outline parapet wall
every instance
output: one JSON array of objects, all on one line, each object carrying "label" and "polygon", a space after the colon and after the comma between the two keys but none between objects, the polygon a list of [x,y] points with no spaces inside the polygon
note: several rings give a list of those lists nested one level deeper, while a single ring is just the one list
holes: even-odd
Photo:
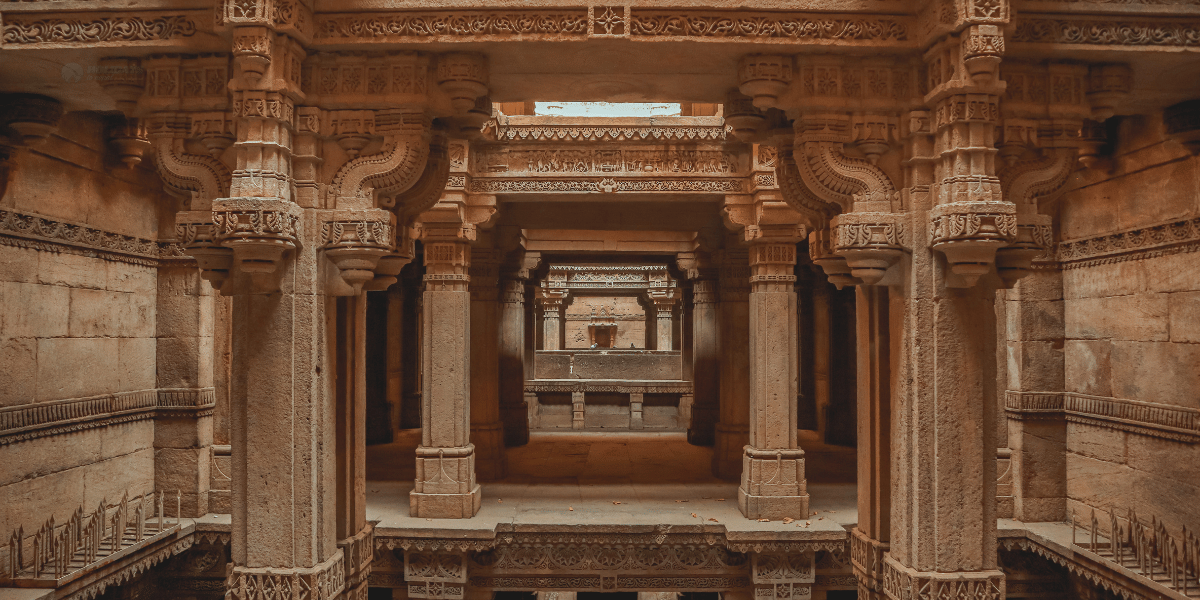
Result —
[{"label": "parapet wall", "polygon": [[682,351],[610,350],[589,350],[537,351],[535,357],[535,379],[594,379],[617,380],[681,380],[683,376]]}]

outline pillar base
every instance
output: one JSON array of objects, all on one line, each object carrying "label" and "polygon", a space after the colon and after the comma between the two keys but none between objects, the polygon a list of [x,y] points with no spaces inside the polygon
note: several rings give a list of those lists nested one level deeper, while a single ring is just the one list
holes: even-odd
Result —
[{"label": "pillar base", "polygon": [[475,470],[477,479],[483,481],[493,481],[501,479],[507,475],[507,466],[503,423],[497,422],[471,426],[470,438],[475,448]]},{"label": "pillar base", "polygon": [[478,512],[481,504],[481,489],[475,478],[475,448],[472,443],[462,447],[430,447],[422,446],[417,448],[415,489],[410,493],[410,515],[414,517],[435,518],[471,518]]},{"label": "pillar base", "polygon": [[883,591],[884,563],[884,556],[890,544],[873,539],[856,527],[851,531],[850,544],[850,549],[852,568],[858,583],[860,600],[881,600],[886,597]]},{"label": "pillar base", "polygon": [[510,406],[502,405],[500,409],[504,435],[504,445],[508,447],[522,446],[529,442],[529,408],[527,403],[523,400],[518,404]]},{"label": "pillar base", "polygon": [[739,508],[746,517],[752,519],[766,518],[771,519],[781,519],[785,518],[802,519],[809,517],[809,497],[806,490],[806,481],[804,473],[804,451],[799,449],[760,450],[747,446],[743,457],[742,482],[738,492]]},{"label": "pillar base", "polygon": [[907,568],[888,554],[884,558],[884,579],[883,586],[887,597],[893,600],[915,600],[919,598],[935,598],[949,600],[969,599],[974,600],[1003,600],[1006,596],[1005,577],[1003,571],[995,570],[968,572],[925,572]]},{"label": "pillar base", "polygon": [[410,492],[410,516],[417,518],[471,518],[478,512],[481,506],[481,487],[476,483],[470,492],[458,494],[437,494]]},{"label": "pillar base", "polygon": [[714,446],[712,470],[715,476],[730,481],[737,481],[741,478],[744,449],[749,440],[748,426],[729,426],[722,423],[717,423],[714,430]]},{"label": "pillar base", "polygon": [[345,588],[345,566],[342,551],[338,550],[331,558],[322,563],[310,568],[254,568],[234,565],[230,570],[226,583],[226,598],[233,600],[250,600],[267,597],[277,594],[279,590],[307,591],[308,597],[318,600],[331,600],[338,597]]}]

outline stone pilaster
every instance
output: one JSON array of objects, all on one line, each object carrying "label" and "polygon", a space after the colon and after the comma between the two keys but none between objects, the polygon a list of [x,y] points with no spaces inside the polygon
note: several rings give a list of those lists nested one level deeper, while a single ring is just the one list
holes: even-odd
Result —
[{"label": "stone pilaster", "polygon": [[798,447],[796,402],[798,393],[797,328],[797,299],[794,288],[794,267],[796,260],[796,241],[785,238],[777,240],[767,238],[753,244],[750,249],[751,285],[749,314],[750,362],[750,419],[749,442],[744,453],[741,485],[738,491],[739,507],[747,518],[804,518],[808,516],[808,497],[804,472],[804,452]]},{"label": "stone pilaster", "polygon": [[500,307],[499,361],[500,375],[500,408],[501,420],[504,426],[504,442],[506,446],[520,446],[529,442],[529,407],[525,398],[524,388],[526,369],[526,321],[528,278],[540,262],[540,253],[520,251],[518,268],[510,272],[505,272],[501,284]]},{"label": "stone pilaster", "polygon": [[630,416],[629,429],[638,430],[644,429],[643,406],[644,394],[640,392],[629,393]]},{"label": "stone pilaster", "polygon": [[563,313],[568,292],[564,290],[551,290],[539,288],[538,302],[543,312],[543,350],[563,350]]},{"label": "stone pilaster", "polygon": [[859,285],[856,290],[857,300],[856,320],[858,377],[857,406],[858,523],[851,536],[851,559],[859,587],[859,596],[865,599],[880,600],[883,596],[883,553],[887,550],[891,532],[891,374],[889,323],[889,293],[887,287]]},{"label": "stone pilaster", "polygon": [[426,238],[424,259],[426,268],[423,314],[423,332],[422,441],[417,450],[416,485],[410,496],[410,514],[415,517],[448,518],[469,518],[479,510],[482,493],[475,477],[475,450],[469,440],[471,387],[470,376],[471,303],[469,289],[470,246],[466,240],[447,235]]},{"label": "stone pilaster", "polygon": [[720,368],[719,420],[714,429],[713,473],[718,477],[733,480],[741,476],[743,449],[749,440],[749,319],[749,275],[748,256],[744,249],[722,250],[720,259],[719,288],[720,302],[718,315],[721,345]]},{"label": "stone pilaster", "polygon": [[577,430],[585,428],[585,418],[586,414],[585,395],[583,391],[572,391],[572,428]]},{"label": "stone pilaster", "polygon": [[404,553],[404,577],[408,584],[408,597],[416,599],[445,600],[463,600],[467,592],[467,582],[468,560],[465,552],[431,552],[409,551]]},{"label": "stone pilaster", "polygon": [[697,252],[677,256],[677,263],[692,282],[692,304],[691,311],[692,333],[692,368],[694,391],[688,423],[688,442],[695,445],[712,445],[714,441],[714,429],[719,413],[720,387],[721,339],[720,335],[718,270],[708,252]]},{"label": "stone pilaster", "polygon": [[481,480],[496,480],[504,477],[507,470],[503,427],[500,416],[499,382],[500,378],[498,304],[499,263],[496,250],[488,248],[473,248],[470,268],[471,324],[470,332],[471,439],[476,451],[476,475]]},{"label": "stone pilaster", "polygon": [[655,310],[656,318],[656,350],[674,350],[674,338],[675,308],[679,299],[678,289],[671,288],[660,290],[651,289],[648,297]]}]

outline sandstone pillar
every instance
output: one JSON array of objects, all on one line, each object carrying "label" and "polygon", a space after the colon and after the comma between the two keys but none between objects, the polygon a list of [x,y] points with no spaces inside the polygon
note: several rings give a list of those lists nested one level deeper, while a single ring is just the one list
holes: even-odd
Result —
[{"label": "sandstone pillar", "polygon": [[387,289],[386,344],[386,396],[389,407],[390,423],[394,439],[399,431],[403,429],[404,369],[403,359],[404,321],[405,306],[404,301],[404,289],[401,283]]},{"label": "sandstone pillar", "polygon": [[749,306],[750,383],[749,442],[744,452],[741,485],[738,491],[739,508],[747,518],[803,518],[808,516],[808,497],[804,472],[804,452],[798,447],[796,405],[798,390],[797,331],[797,300],[794,288],[796,255],[796,240],[767,238],[756,240],[750,249],[751,287]]},{"label": "sandstone pillar", "polygon": [[858,379],[857,481],[858,523],[851,536],[851,559],[859,587],[859,596],[864,599],[879,600],[883,599],[883,553],[887,551],[891,530],[891,386],[888,288],[879,286],[859,285],[856,290],[857,298],[856,316]]},{"label": "sandstone pillar", "polygon": [[687,422],[689,443],[696,445],[714,445],[714,428],[718,419],[720,398],[721,350],[718,271],[708,253],[697,252],[686,258],[681,254],[677,262],[692,281],[692,376],[694,391],[691,407],[691,419]]},{"label": "sandstone pillar", "polygon": [[336,362],[335,382],[336,410],[336,536],[345,561],[346,593],[348,598],[365,598],[373,544],[373,528],[366,522],[366,469],[365,465],[366,435],[366,294],[337,298],[335,302],[336,334],[334,339]]},{"label": "sandstone pillar", "polygon": [[749,440],[749,376],[750,366],[749,343],[749,272],[747,252],[743,248],[721,251],[719,280],[720,300],[718,316],[719,320],[721,349],[719,388],[719,420],[714,429],[713,473],[718,477],[731,480],[740,477],[745,446]]},{"label": "sandstone pillar", "polygon": [[538,300],[543,312],[544,323],[543,328],[543,350],[563,350],[563,337],[564,333],[562,320],[565,301],[568,293],[565,291],[540,289]]},{"label": "sandstone pillar", "polygon": [[524,391],[526,371],[526,301],[528,278],[540,261],[540,254],[521,252],[518,268],[513,271],[505,271],[501,288],[499,356],[500,404],[501,420],[504,426],[504,442],[506,446],[520,446],[529,442],[529,410]]},{"label": "sandstone pillar", "polygon": [[500,378],[498,304],[498,276],[499,266],[493,249],[477,248],[472,250],[469,287],[471,300],[470,315],[470,388],[471,438],[476,454],[476,474],[480,480],[490,481],[505,477],[507,466],[505,455],[504,432],[500,417],[499,382]]},{"label": "sandstone pillar", "polygon": [[422,441],[417,450],[416,485],[410,496],[410,514],[415,517],[446,518],[469,518],[480,508],[481,491],[475,477],[475,450],[469,440],[470,426],[470,374],[471,304],[468,286],[469,279],[470,247],[466,241],[447,236],[426,240],[424,257],[426,269],[423,314],[422,371]]}]

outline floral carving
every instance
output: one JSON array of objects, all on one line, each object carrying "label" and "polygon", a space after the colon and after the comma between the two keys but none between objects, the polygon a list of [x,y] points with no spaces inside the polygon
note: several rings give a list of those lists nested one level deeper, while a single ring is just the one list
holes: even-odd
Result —
[{"label": "floral carving", "polygon": [[1016,30],[1010,38],[1014,42],[1100,45],[1151,46],[1178,46],[1191,47],[1200,45],[1200,21],[1163,21],[1135,20],[1105,21],[1086,19],[1056,19],[1026,18],[1017,20]]},{"label": "floral carving", "polygon": [[817,18],[812,15],[792,13],[706,13],[693,14],[635,9],[632,14],[631,35],[641,37],[683,37],[863,41],[906,41],[908,36],[908,26],[904,21],[889,19],[851,19]]},{"label": "floral carving", "polygon": [[727,179],[618,179],[607,178],[597,180],[591,179],[517,179],[477,178],[471,180],[471,191],[476,193],[547,192],[603,192],[607,193],[630,192],[697,192],[710,193],[714,192],[735,193],[742,192],[745,188],[743,180],[731,178]]},{"label": "floral carving", "polygon": [[176,15],[147,18],[135,16],[115,16],[103,18],[57,16],[53,18],[34,18],[24,15],[5,14],[3,30],[3,44],[31,44],[62,43],[86,44],[112,42],[159,41],[182,37],[192,37],[198,30],[192,17],[185,15]]},{"label": "floral carving", "polygon": [[374,40],[397,38],[461,37],[466,36],[556,37],[566,34],[587,35],[588,20],[586,11],[541,12],[535,11],[480,12],[472,11],[449,11],[447,12],[377,14],[320,17],[317,22],[316,39],[364,38]]}]

